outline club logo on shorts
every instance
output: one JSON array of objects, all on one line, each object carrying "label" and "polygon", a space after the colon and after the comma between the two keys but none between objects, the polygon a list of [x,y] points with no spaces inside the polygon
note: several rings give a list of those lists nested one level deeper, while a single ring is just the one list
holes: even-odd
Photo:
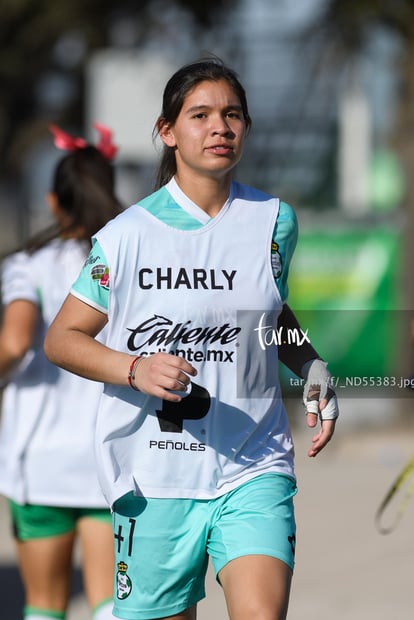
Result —
[{"label": "club logo on shorts", "polygon": [[132,583],[130,578],[127,574],[128,566],[125,562],[122,561],[117,564],[118,569],[116,577],[117,589],[117,598],[122,600],[128,597],[131,592],[132,588]]},{"label": "club logo on shorts", "polygon": [[292,534],[292,536],[288,536],[288,540],[291,546],[291,548],[293,556],[295,556],[296,541],[296,537],[295,534]]}]

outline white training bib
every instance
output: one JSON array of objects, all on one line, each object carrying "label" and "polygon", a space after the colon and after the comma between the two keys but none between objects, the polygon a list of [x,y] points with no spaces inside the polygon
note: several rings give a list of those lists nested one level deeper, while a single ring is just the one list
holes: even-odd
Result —
[{"label": "white training bib", "polygon": [[[293,446],[279,385],[277,347],[272,336],[282,304],[273,276],[270,249],[279,203],[277,199],[251,188],[233,182],[230,199],[215,218],[196,230],[180,230],[168,225],[139,205],[131,206],[96,235],[109,267],[110,283],[107,343],[109,347],[136,355],[148,356],[161,351],[184,357],[198,370],[190,392],[178,405],[119,386],[105,385],[98,417],[97,453],[104,492],[110,504],[129,491],[149,497],[180,497],[206,499],[219,496],[262,472],[273,471],[293,475]],[[173,209],[179,199],[164,187],[159,192],[160,207]]]},{"label": "white training bib", "polygon": [[2,272],[2,297],[4,305],[16,300],[26,300],[38,306],[41,319],[33,346],[3,391],[0,439],[0,492],[19,503],[26,503],[75,507],[108,507],[99,485],[94,452],[95,420],[102,384],[84,379],[49,362],[43,353],[43,342],[45,334],[66,296],[87,255],[89,244],[72,239],[62,240],[56,239],[32,254],[20,252],[5,259]]}]

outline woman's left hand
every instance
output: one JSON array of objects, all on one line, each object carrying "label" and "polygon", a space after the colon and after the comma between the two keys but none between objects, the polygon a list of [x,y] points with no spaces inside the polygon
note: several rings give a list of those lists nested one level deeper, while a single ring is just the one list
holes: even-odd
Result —
[{"label": "woman's left hand", "polygon": [[[319,431],[313,435],[312,440],[312,447],[309,449],[308,454],[309,457],[315,457],[328,443],[332,437],[334,433],[335,428],[336,420],[321,420],[321,425]],[[311,428],[314,428],[316,426],[318,419],[314,414],[308,413],[306,417],[307,421],[307,425]]]}]

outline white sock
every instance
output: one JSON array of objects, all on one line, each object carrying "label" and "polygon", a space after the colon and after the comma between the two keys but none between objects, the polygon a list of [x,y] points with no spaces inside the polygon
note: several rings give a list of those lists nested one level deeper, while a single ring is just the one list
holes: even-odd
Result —
[{"label": "white sock", "polygon": [[64,612],[60,613],[55,611],[47,610],[26,606],[24,610],[24,620],[64,620],[65,616]]},{"label": "white sock", "polygon": [[95,607],[93,611],[93,617],[92,615],[93,620],[113,620],[114,617],[112,613],[113,605],[113,598],[104,601],[100,604]]},{"label": "white sock", "polygon": [[[56,616],[52,616],[46,613],[38,612],[32,612],[24,616],[24,620],[54,620],[52,619],[57,617]],[[63,620],[63,616],[62,619]]]}]

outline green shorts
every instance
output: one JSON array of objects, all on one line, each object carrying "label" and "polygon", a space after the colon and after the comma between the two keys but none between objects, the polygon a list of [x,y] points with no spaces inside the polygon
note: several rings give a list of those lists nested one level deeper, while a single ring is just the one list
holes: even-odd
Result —
[{"label": "green shorts", "polygon": [[11,500],[9,500],[14,535],[17,540],[24,541],[61,535],[74,531],[78,520],[84,517],[88,517],[98,519],[110,523],[112,519],[111,513],[109,509],[88,508],[76,508],[45,506],[40,505],[28,504],[21,505]]},{"label": "green shorts", "polygon": [[145,620],[177,614],[194,605],[205,596],[205,577],[210,556],[217,576],[228,562],[238,557],[255,554],[271,556],[282,560],[293,570],[296,532],[293,498],[297,491],[295,481],[287,476],[270,473],[260,475],[221,497],[211,500],[171,499],[151,499],[138,497],[128,494],[115,503],[113,515],[115,546],[115,572],[114,615],[125,620]]}]

